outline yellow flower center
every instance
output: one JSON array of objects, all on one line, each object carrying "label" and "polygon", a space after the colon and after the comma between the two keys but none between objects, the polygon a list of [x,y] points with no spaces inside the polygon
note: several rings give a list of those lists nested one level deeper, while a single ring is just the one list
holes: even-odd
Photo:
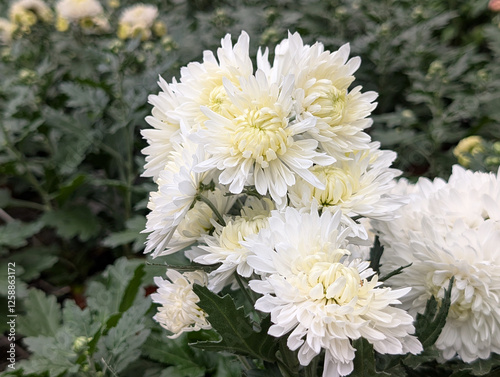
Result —
[{"label": "yellow flower center", "polygon": [[245,158],[249,159],[253,159],[264,168],[268,166],[270,161],[277,159],[279,155],[286,153],[287,148],[291,142],[291,138],[286,129],[287,123],[285,118],[282,118],[268,108],[261,109],[246,109],[243,114],[234,119],[236,129],[232,139],[233,148],[232,155],[241,155]]},{"label": "yellow flower center", "polygon": [[331,244],[325,244],[313,253],[305,257],[299,258],[293,262],[291,270],[294,276],[286,278],[304,294],[312,298],[310,299],[324,301],[324,305],[333,304],[341,305],[349,303],[354,298],[362,294],[362,291],[370,288],[373,284],[369,283],[361,278],[357,269],[353,267],[349,267],[340,262],[341,258],[350,252],[343,249],[331,249]]},{"label": "yellow flower center", "polygon": [[246,237],[252,234],[257,234],[262,229],[266,227],[268,222],[268,216],[264,215],[259,215],[250,220],[243,218],[238,218],[226,225],[222,230],[220,237],[220,244],[224,249],[233,251],[241,248],[240,241],[245,240]]},{"label": "yellow flower center", "polygon": [[325,185],[325,189],[321,190],[314,187],[313,188],[312,194],[322,206],[332,206],[336,205],[340,202],[346,202],[353,194],[359,190],[359,179],[351,174],[351,172],[335,167],[329,166],[314,166],[311,170]]},{"label": "yellow flower center", "polygon": [[347,267],[341,263],[337,263],[319,262],[314,265],[309,274],[309,283],[313,288],[319,283],[322,287],[322,292],[313,298],[322,300],[326,299],[328,303],[335,303],[340,305],[349,303],[354,297],[358,296],[358,292],[362,285],[362,280],[357,270],[352,267]]},{"label": "yellow flower center", "polygon": [[218,85],[210,92],[209,97],[209,102],[208,107],[213,111],[223,116],[227,116],[228,108],[231,104],[228,97],[225,89],[223,85]]},{"label": "yellow flower center", "polygon": [[313,111],[314,115],[322,119],[331,126],[336,126],[341,122],[344,115],[346,104],[346,90],[339,90],[328,80],[319,80],[313,88],[313,90],[319,94],[318,98],[312,102],[311,106],[312,108],[319,107],[319,109]]}]

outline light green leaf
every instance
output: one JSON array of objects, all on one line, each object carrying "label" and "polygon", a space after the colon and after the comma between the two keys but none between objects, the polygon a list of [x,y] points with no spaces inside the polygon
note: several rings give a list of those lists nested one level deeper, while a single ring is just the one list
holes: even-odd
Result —
[{"label": "light green leaf", "polygon": [[24,302],[25,303],[26,315],[19,317],[18,329],[20,334],[33,337],[36,336],[55,336],[61,325],[61,310],[55,296],[47,296],[43,291],[35,289],[30,289],[28,295],[28,296]]},{"label": "light green leaf", "polygon": [[71,373],[76,373],[80,369],[80,365],[76,363],[77,355],[73,350],[73,344],[74,340],[73,336],[61,329],[53,337],[43,336],[25,338],[24,341],[32,355],[26,362],[20,363],[19,367],[27,374],[42,374],[47,371],[50,377],[56,377],[66,372]]},{"label": "light green leaf", "polygon": [[86,295],[88,296],[87,301],[88,306],[92,311],[96,312],[100,322],[104,324],[108,320],[111,315],[120,313],[120,308],[124,295],[131,280],[133,279],[136,268],[144,262],[138,259],[132,260],[123,257],[116,260],[114,264],[107,267],[101,276],[88,284]]},{"label": "light green leaf", "polygon": [[43,222],[37,221],[29,223],[25,223],[18,220],[15,220],[10,222],[5,225],[0,226],[0,247],[5,246],[11,248],[19,248],[27,245],[29,238],[36,234],[41,230],[43,226]]},{"label": "light green leaf", "polygon": [[146,329],[144,315],[150,307],[147,305],[134,305],[122,315],[116,326],[110,329],[108,333],[100,337],[97,347],[97,351],[93,356],[96,363],[102,360],[117,373],[121,372],[132,362],[138,359],[140,355],[140,348],[149,336],[150,330]]},{"label": "light green leaf", "polygon": [[97,112],[105,108],[109,100],[109,98],[102,88],[96,88],[88,86],[79,85],[71,82],[65,82],[60,85],[61,91],[69,97],[66,103],[67,107],[82,108],[95,112]]}]

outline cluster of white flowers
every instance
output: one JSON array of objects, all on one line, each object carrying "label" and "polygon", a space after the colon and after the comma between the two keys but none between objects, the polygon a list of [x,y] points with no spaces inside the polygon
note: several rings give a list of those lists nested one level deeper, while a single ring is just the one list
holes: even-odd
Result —
[{"label": "cluster of white flowers", "polygon": [[[55,4],[55,12],[57,16],[55,26],[58,31],[67,31],[71,25],[75,25],[88,34],[96,34],[110,31],[111,27],[108,18],[109,16],[99,0],[58,0]],[[9,19],[0,18],[0,42],[6,44],[10,42],[15,32],[19,30],[24,33],[29,33],[32,26],[38,22],[53,23],[54,13],[48,5],[42,0],[15,0],[9,7]],[[158,9],[155,5],[141,4],[136,4],[126,8],[122,11],[118,21],[117,34],[120,39],[126,39],[140,37],[142,41],[151,38],[153,34],[157,36],[164,36],[167,30],[166,25],[158,19],[159,13]],[[111,8],[118,4],[110,4]]]},{"label": "cluster of white flowers", "polygon": [[[421,352],[422,346],[414,336],[413,318],[403,310],[393,307],[410,289],[383,288],[366,261],[350,254],[362,255],[361,248],[371,242],[361,221],[368,218],[386,221],[394,219],[394,212],[405,203],[402,195],[390,193],[400,172],[390,167],[396,153],[382,150],[365,132],[372,122],[370,115],[375,106],[376,92],[362,92],[361,87],[349,88],[360,63],[360,58],[349,58],[349,44],[334,52],[326,51],[321,43],[306,46],[298,33],[291,34],[276,47],[274,62],[269,63],[269,50],[258,50],[255,71],[249,53],[249,36],[243,31],[234,45],[229,34],[223,39],[216,55],[206,50],[201,63],[193,62],[182,68],[180,79],[168,83],[160,77],[160,93],[149,98],[154,110],[145,120],[153,127],[142,132],[149,145],[142,151],[146,155],[145,176],[152,177],[158,188],[151,193],[145,233],[149,233],[145,251],[156,257],[182,251],[194,263],[213,266],[204,285],[216,293],[229,286],[234,290],[245,286],[262,295],[254,305],[257,310],[270,313],[272,324],[268,333],[279,338],[289,333],[288,348],[299,351],[299,363],[307,366],[319,352],[325,351],[324,376],[348,375],[353,369],[354,350],[350,341],[363,337],[379,352],[393,354]],[[160,289],[153,299],[162,304],[155,319],[174,334],[206,327],[207,319],[200,314],[190,280],[168,271],[171,282],[159,280]]]},{"label": "cluster of white flowers", "polygon": [[498,174],[468,171],[458,165],[453,167],[453,172],[447,183],[441,179],[430,180],[422,178],[414,185],[402,179],[395,190],[410,197],[410,203],[397,211],[399,217],[391,222],[372,221],[372,225],[385,248],[382,258],[382,270],[388,272],[398,267],[411,264],[402,274],[389,279],[390,285],[397,288],[411,286],[411,292],[401,299],[404,307],[413,315],[424,311],[427,300],[433,295],[440,302],[452,276],[454,280],[451,295],[451,306],[446,324],[437,341],[436,345],[444,359],[450,359],[458,355],[466,362],[488,358],[491,353],[500,353],[500,339],[498,335],[500,326],[500,179]]}]

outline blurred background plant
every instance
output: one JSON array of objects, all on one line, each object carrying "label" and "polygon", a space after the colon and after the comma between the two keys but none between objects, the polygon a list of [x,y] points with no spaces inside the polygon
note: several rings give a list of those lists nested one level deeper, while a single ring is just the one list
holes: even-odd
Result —
[{"label": "blurred background plant", "polygon": [[[27,355],[25,349],[33,353],[26,370],[37,374],[113,375],[113,371],[136,370],[111,349],[127,349],[140,359],[128,360],[154,376],[240,375],[231,358],[194,354],[178,342],[168,342],[151,320],[140,321],[150,304],[137,306],[152,281],[154,266],[147,265],[137,273],[143,247],[146,203],[151,184],[140,177],[145,160],[140,152],[145,145],[139,130],[148,127],[143,118],[152,111],[146,97],[158,91],[156,82],[160,74],[169,82],[188,62],[201,60],[203,49],[215,50],[226,32],[236,37],[244,29],[251,35],[251,55],[262,45],[272,48],[290,32],[298,31],[307,43],[321,42],[332,51],[349,41],[352,56],[359,55],[363,61],[355,83],[380,94],[370,135],[385,148],[399,152],[395,166],[413,181],[420,176],[447,178],[456,162],[476,170],[497,171],[500,161],[500,15],[494,1],[416,0],[299,0],[190,0],[148,1],[148,8],[138,8],[132,0],[84,1],[93,11],[76,10],[75,0],[49,1],[24,0],[0,3],[0,37],[0,229],[0,276],[6,277],[8,262],[16,262],[16,311],[27,314],[25,323],[48,323],[39,327],[19,326],[18,336],[27,336],[24,343],[18,340],[19,356]],[[53,344],[60,370],[39,360],[50,358],[42,344]],[[96,296],[116,291],[116,303],[109,307],[96,304]],[[0,289],[0,314],[7,315],[7,291],[3,283]],[[162,347],[175,349],[159,356],[151,350]],[[142,328],[130,334],[124,331],[132,322]],[[132,347],[125,339],[130,336],[138,342]],[[163,372],[159,366],[171,365],[170,372]]]}]

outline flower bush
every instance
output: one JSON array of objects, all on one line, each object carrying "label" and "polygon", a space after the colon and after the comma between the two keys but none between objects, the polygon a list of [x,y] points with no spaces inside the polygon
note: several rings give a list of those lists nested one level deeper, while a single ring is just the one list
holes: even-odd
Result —
[{"label": "flower bush", "polygon": [[[493,1],[306,1],[190,0],[137,4],[127,0],[91,1],[22,0],[0,3],[0,145],[0,253],[3,272],[9,263],[16,263],[16,369],[2,363],[6,375],[235,376],[391,375],[396,376],[494,376],[498,373],[497,316],[495,240],[499,151],[499,17]],[[6,315],[8,291],[0,288],[0,312]]]}]

